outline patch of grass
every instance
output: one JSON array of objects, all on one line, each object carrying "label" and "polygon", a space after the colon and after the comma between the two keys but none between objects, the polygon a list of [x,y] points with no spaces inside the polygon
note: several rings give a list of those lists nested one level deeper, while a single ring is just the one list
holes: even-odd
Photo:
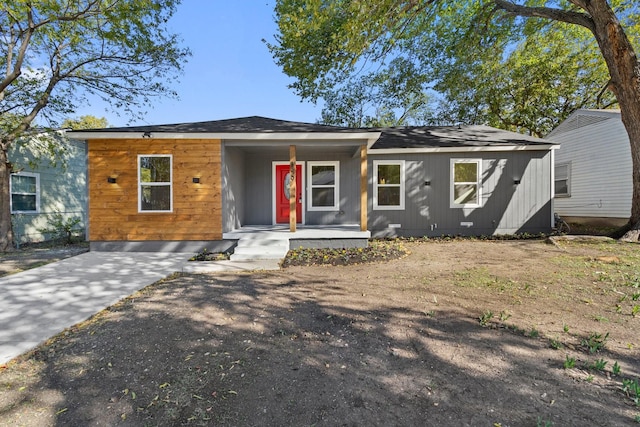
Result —
[{"label": "patch of grass", "polygon": [[612,367],[612,374],[617,376],[620,375],[621,371],[621,368],[617,361],[616,361]]},{"label": "patch of grass", "polygon": [[595,353],[601,350],[605,347],[609,334],[608,332],[604,335],[594,332],[589,335],[589,337],[581,341],[581,345],[587,348],[591,354]]},{"label": "patch of grass", "polygon": [[558,350],[563,348],[563,346],[561,342],[557,340],[553,339],[550,340],[550,345],[552,349]]},{"label": "patch of grass", "polygon": [[638,379],[634,380],[628,379],[622,379],[622,390],[628,397],[632,399],[636,406],[640,406],[640,383]]},{"label": "patch of grass", "polygon": [[477,289],[486,288],[502,292],[515,290],[519,287],[517,282],[510,279],[491,274],[486,267],[475,267],[456,272],[454,275],[454,285],[461,287],[468,287]]},{"label": "patch of grass", "polygon": [[553,422],[552,422],[548,420],[544,420],[540,417],[539,416],[536,423],[536,427],[549,427],[553,426]]},{"label": "patch of grass", "polygon": [[493,318],[493,312],[489,310],[487,310],[480,316],[479,317],[479,321],[481,326],[487,326],[489,321]]},{"label": "patch of grass", "polygon": [[538,330],[534,327],[533,326],[529,332],[529,337],[532,338],[536,338],[540,335]]},{"label": "patch of grass", "polygon": [[604,371],[606,366],[608,362],[601,358],[601,359],[596,360],[591,366],[591,368],[597,371]]},{"label": "patch of grass", "polygon": [[564,369],[572,369],[575,367],[576,359],[567,355],[563,364]]}]

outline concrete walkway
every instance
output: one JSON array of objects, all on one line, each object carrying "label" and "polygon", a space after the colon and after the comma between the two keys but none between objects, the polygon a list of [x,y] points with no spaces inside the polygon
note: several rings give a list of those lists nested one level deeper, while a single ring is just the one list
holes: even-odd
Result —
[{"label": "concrete walkway", "polygon": [[206,263],[187,263],[191,254],[180,253],[89,252],[74,257],[23,272],[0,278],[0,365],[29,350],[67,328],[87,319],[96,313],[141,289],[175,272],[206,273],[228,271],[245,271],[278,268],[277,262],[233,262],[225,261]]}]

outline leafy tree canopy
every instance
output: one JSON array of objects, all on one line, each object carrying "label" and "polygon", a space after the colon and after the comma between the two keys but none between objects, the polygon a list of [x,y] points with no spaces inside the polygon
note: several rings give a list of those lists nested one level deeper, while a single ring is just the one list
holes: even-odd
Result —
[{"label": "leafy tree canopy", "polygon": [[0,0],[0,43],[1,47],[0,66],[4,70],[0,85],[0,115],[11,113],[22,118],[21,123],[9,132],[1,135],[5,141],[18,135],[29,127],[37,116],[41,122],[57,125],[59,118],[68,116],[92,97],[102,99],[120,113],[137,116],[157,98],[176,95],[170,86],[179,74],[186,59],[190,54],[188,49],[181,47],[178,36],[168,31],[167,22],[175,11],[180,0],[138,0],[126,1],[86,0],[80,1],[58,0]]},{"label": "leafy tree canopy", "polygon": [[327,90],[324,94],[325,106],[322,111],[321,121],[325,124],[354,127],[377,127],[411,125],[417,125],[432,121],[431,97],[427,92],[428,86],[424,80],[424,76],[415,72],[413,64],[401,58],[395,58],[388,67],[377,72],[371,72],[363,76],[354,76],[335,90]]},{"label": "leafy tree canopy", "polygon": [[104,117],[98,117],[91,115],[85,115],[75,118],[68,118],[63,121],[61,127],[65,129],[79,130],[90,129],[98,129],[105,128],[109,126],[107,119]]},{"label": "leafy tree canopy", "polygon": [[191,51],[180,46],[181,40],[168,29],[168,22],[181,0],[0,0],[0,68],[4,71],[0,75],[0,252],[12,249],[12,239],[9,184],[13,167],[8,158],[8,150],[29,129],[36,118],[55,127],[60,119],[73,114],[80,105],[87,104],[90,99],[102,99],[118,113],[137,118],[160,97],[176,97],[172,87]]},{"label": "leafy tree canopy", "polygon": [[[276,18],[279,29],[275,44],[269,45],[276,61],[295,81],[291,86],[302,98],[314,101],[323,98],[326,103],[322,118],[323,122],[344,114],[344,105],[359,105],[358,111],[373,111],[372,116],[383,118],[391,111],[402,117],[405,105],[412,105],[415,99],[423,100],[430,89],[436,94],[418,117],[423,123],[481,123],[540,136],[546,133],[575,109],[607,107],[616,103],[613,94],[602,89],[607,86],[608,72],[592,34],[584,28],[561,22],[522,19],[499,10],[493,1],[410,1],[384,0],[373,2],[358,1],[280,0],[276,6]],[[632,1],[616,0],[613,5],[636,41],[640,33],[637,7]],[[395,99],[390,108],[377,110],[382,93],[388,99]],[[408,86],[394,84],[411,80],[421,83]],[[536,1],[531,6],[542,6],[550,2]],[[561,1],[560,6],[569,9],[568,4]],[[370,118],[363,121],[376,122]]]},{"label": "leafy tree canopy", "polygon": [[545,133],[572,110],[579,107],[612,105],[614,97],[602,90],[606,87],[614,94],[629,140],[631,150],[633,191],[630,218],[623,240],[640,241],[640,62],[636,53],[640,21],[640,10],[637,0],[364,0],[277,0],[275,17],[279,30],[275,43],[268,45],[276,61],[288,75],[296,79],[291,86],[302,98],[312,100],[338,94],[344,85],[368,73],[386,72],[390,61],[401,57],[441,93],[444,119],[486,123],[539,135]]}]

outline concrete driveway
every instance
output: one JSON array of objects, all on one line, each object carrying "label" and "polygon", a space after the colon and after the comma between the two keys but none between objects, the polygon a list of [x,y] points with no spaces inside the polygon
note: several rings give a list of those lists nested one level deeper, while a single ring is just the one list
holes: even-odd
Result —
[{"label": "concrete driveway", "polygon": [[33,348],[50,337],[87,318],[127,296],[175,272],[182,271],[190,255],[185,253],[153,253],[89,252],[74,257],[23,272],[0,278],[0,365]]}]

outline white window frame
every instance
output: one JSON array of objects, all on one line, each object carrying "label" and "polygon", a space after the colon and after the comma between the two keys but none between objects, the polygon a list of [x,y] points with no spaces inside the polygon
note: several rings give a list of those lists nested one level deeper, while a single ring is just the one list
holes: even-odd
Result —
[{"label": "white window frame", "polygon": [[[557,163],[554,168],[554,197],[562,198],[566,198],[571,197],[571,162],[565,162],[561,163]],[[567,193],[556,193],[556,182],[561,180],[567,180]],[[559,179],[557,171],[558,168],[563,166],[567,168],[567,173],[565,179]]]},{"label": "white window frame", "polygon": [[36,210],[13,210],[13,194],[29,195],[33,195],[35,193],[14,193],[12,187],[13,185],[11,177],[10,180],[10,206],[12,214],[36,214],[40,213],[40,173],[24,172],[15,173],[10,176],[21,176],[34,177],[36,182],[36,190],[35,194],[36,202]]},{"label": "white window frame", "polygon": [[[138,213],[172,213],[174,204],[173,203],[173,156],[170,154],[139,154],[137,162],[138,188]],[[147,158],[150,157],[168,157],[170,160],[170,175],[169,182],[142,182],[141,175],[141,158]],[[170,195],[170,209],[166,210],[142,210],[142,186],[166,186],[169,185]]]},{"label": "white window frame", "polygon": [[[405,210],[405,183],[406,179],[405,174],[405,160],[373,160],[373,210]],[[400,165],[400,198],[399,205],[395,206],[385,205],[378,205],[378,189],[381,187],[397,187],[399,184],[378,184],[378,165]]]},{"label": "white window frame", "polygon": [[[307,209],[310,211],[332,211],[339,210],[339,184],[340,180],[339,161],[307,161],[307,183],[308,181],[307,196],[308,204]],[[335,172],[334,177],[334,184],[326,185],[314,185],[313,182],[312,170],[314,166],[332,166]],[[334,192],[334,204],[331,206],[313,206],[313,188],[324,188],[326,189],[333,188]]]},{"label": "white window frame", "polygon": [[[450,208],[476,208],[482,206],[482,159],[457,158],[457,159],[452,158],[450,161]],[[460,182],[456,184],[473,184],[477,186],[477,202],[473,203],[462,203],[464,204],[455,203],[455,165],[461,163],[472,163],[476,164],[477,172],[477,182]]]}]

